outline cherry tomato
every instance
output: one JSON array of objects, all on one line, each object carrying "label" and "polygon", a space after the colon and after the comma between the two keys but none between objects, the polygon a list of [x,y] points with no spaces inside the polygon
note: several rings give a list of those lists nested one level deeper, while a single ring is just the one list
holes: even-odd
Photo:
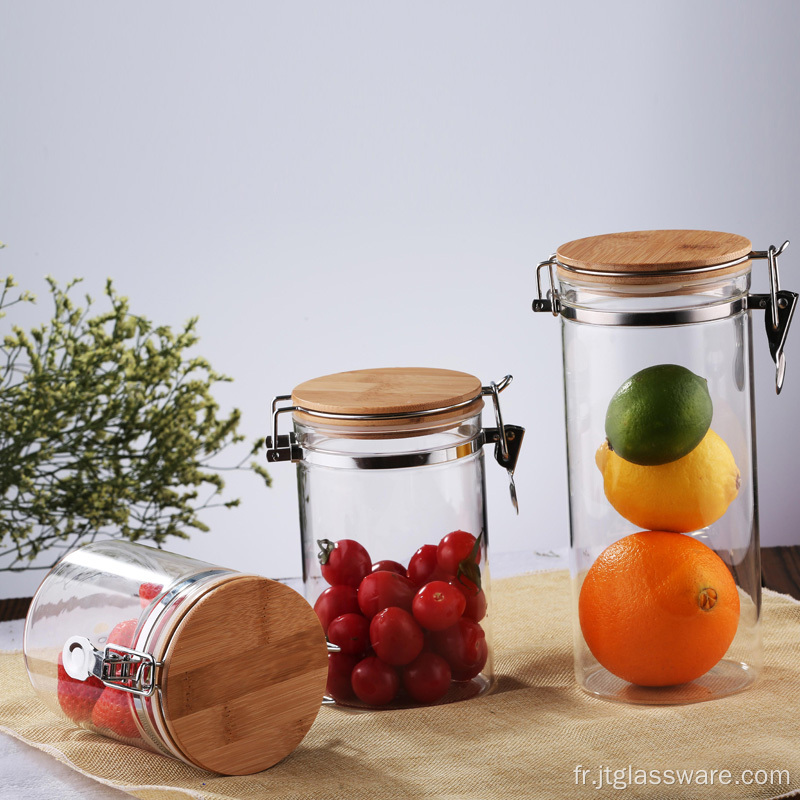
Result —
[{"label": "cherry tomato", "polygon": [[431,703],[435,702],[445,695],[450,685],[451,679],[451,669],[447,661],[442,657],[429,651],[424,651],[416,659],[404,667],[402,673],[402,682],[405,689],[413,700],[420,703]]},{"label": "cherry tomato", "polygon": [[[437,547],[437,562],[440,567],[451,574],[456,576],[461,560],[470,559],[476,540],[472,534],[458,530],[444,536]],[[479,547],[473,559],[476,564],[480,563],[480,549]]]},{"label": "cherry tomato", "polygon": [[477,676],[484,668],[488,658],[488,646],[485,637],[478,639],[477,651],[478,649],[478,656],[475,662],[459,668],[452,668],[452,681],[468,681]]},{"label": "cherry tomato", "polygon": [[371,619],[380,611],[391,606],[396,606],[410,612],[412,600],[416,590],[415,585],[406,577],[387,571],[379,571],[368,574],[362,581],[358,589],[358,605],[361,611],[367,618]]},{"label": "cherry tomato", "polygon": [[466,599],[466,607],[462,615],[476,622],[480,622],[486,615],[487,609],[487,600],[483,589],[480,589],[462,573],[458,578],[454,578],[449,581],[450,584],[457,587],[464,595]]},{"label": "cherry tomato", "polygon": [[371,572],[372,562],[366,549],[358,542],[348,539],[342,539],[335,543],[323,538],[317,542],[321,548],[320,559],[322,576],[331,585],[346,585],[357,589],[362,579]]},{"label": "cherry tomato", "polygon": [[488,656],[488,649],[485,638],[485,634],[480,625],[468,619],[462,617],[456,624],[444,630],[430,633],[430,640],[435,651],[446,659],[451,668],[453,680],[469,680],[477,675],[484,667]]},{"label": "cherry tomato", "polygon": [[437,545],[426,544],[417,550],[411,558],[407,570],[407,576],[418,588],[431,580],[446,580],[454,575],[455,571],[449,574],[444,570],[440,568],[437,559]]},{"label": "cherry tomato", "polygon": [[401,564],[392,560],[382,560],[373,564],[371,570],[372,572],[381,571],[387,571],[396,573],[405,577],[407,576],[406,568]]},{"label": "cherry tomato", "polygon": [[360,661],[352,671],[351,680],[352,688],[358,698],[364,703],[376,706],[385,705],[391,702],[397,694],[399,687],[399,679],[394,668],[384,662],[377,657],[371,656]]},{"label": "cherry tomato", "polygon": [[330,653],[328,663],[328,673],[326,689],[326,694],[339,702],[343,702],[353,699],[354,695],[351,682],[351,673],[360,660],[358,656],[341,653]]},{"label": "cherry tomato", "polygon": [[[487,604],[486,595],[482,589],[475,593],[471,591],[465,592],[466,602],[466,606],[462,616],[475,622],[479,622],[486,616],[487,608]],[[456,580],[454,583],[463,591],[462,585]]]},{"label": "cherry tomato", "polygon": [[339,646],[342,653],[353,655],[363,656],[369,647],[370,643],[369,633],[370,629],[370,623],[361,613],[347,613],[337,617],[330,622],[327,633],[328,639],[331,643]]},{"label": "cherry tomato", "polygon": [[456,586],[443,581],[431,581],[418,590],[412,601],[412,612],[417,622],[425,628],[432,631],[439,631],[454,625],[464,613],[467,603],[464,593]]},{"label": "cherry tomato", "polygon": [[422,650],[424,643],[424,633],[410,613],[398,607],[390,607],[381,611],[372,618],[369,629],[370,642],[376,655],[383,661],[394,666],[399,666],[407,664],[416,658]]},{"label": "cherry tomato", "polygon": [[329,626],[332,620],[341,615],[349,613],[359,613],[359,607],[356,589],[349,586],[340,585],[326,588],[320,595],[315,604],[314,609],[322,625],[324,631],[327,636]]}]

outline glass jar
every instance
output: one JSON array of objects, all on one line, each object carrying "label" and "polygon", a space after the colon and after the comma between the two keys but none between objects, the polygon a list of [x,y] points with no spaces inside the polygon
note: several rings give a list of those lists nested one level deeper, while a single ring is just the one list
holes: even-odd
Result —
[{"label": "glass jar", "polygon": [[[344,707],[377,708],[452,702],[487,692],[493,681],[488,545],[483,446],[493,442],[497,461],[508,470],[514,504],[513,474],[524,430],[502,422],[498,396],[512,378],[484,387],[475,376],[449,370],[390,368],[340,373],[311,380],[273,401],[273,436],[267,440],[269,461],[296,461],[305,593],[317,612],[332,646],[342,648],[329,656],[328,701]],[[482,427],[483,396],[493,397],[496,427]],[[292,434],[277,434],[280,414],[292,413],[294,428]]]},{"label": "glass jar", "polygon": [[[752,368],[752,309],[765,309],[769,345],[777,367],[776,387],[780,392],[785,364],[783,344],[798,295],[779,289],[776,248],[754,253],[745,237],[705,231],[645,231],[592,237],[567,243],[538,267],[536,311],[550,311],[561,318],[567,438],[575,674],[580,686],[590,694],[617,701],[651,704],[687,703],[716,698],[746,689],[758,677],[763,661],[760,628],[761,588]],[[751,261],[762,258],[769,261],[771,292],[765,296],[750,294]],[[550,290],[543,298],[541,272],[549,270]]]},{"label": "glass jar", "polygon": [[327,671],[327,650],[322,630],[312,609],[296,591],[266,578],[235,572],[179,555],[123,541],[90,543],[66,555],[49,573],[35,594],[25,623],[23,651],[28,674],[35,691],[48,707],[81,727],[222,774],[252,774],[273,765],[297,746],[313,723],[323,698]]}]

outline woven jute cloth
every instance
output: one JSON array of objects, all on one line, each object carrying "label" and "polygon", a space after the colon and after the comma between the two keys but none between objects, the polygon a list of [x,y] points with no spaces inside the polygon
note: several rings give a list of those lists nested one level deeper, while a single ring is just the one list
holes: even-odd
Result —
[{"label": "woven jute cloth", "polygon": [[0,653],[0,730],[48,752],[74,769],[145,800],[197,798],[281,798],[285,800],[340,800],[416,798],[502,800],[545,798],[753,798],[789,797],[800,788],[800,603],[768,591],[764,597],[765,671],[755,686],[744,693],[715,701],[681,706],[634,706],[603,701],[584,694],[575,683],[572,665],[569,580],[566,571],[528,575],[495,582],[492,591],[497,688],[487,696],[445,706],[355,714],[324,707],[306,738],[292,754],[271,769],[249,777],[220,777],[79,729],[53,716],[32,693],[20,653]]}]

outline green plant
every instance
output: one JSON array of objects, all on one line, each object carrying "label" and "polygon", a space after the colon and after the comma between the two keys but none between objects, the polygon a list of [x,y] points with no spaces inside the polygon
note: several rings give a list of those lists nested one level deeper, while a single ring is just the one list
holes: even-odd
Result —
[{"label": "green plant", "polygon": [[[15,325],[4,337],[0,351],[0,570],[24,569],[42,552],[52,549],[60,551],[99,537],[116,536],[132,540],[149,540],[160,546],[170,535],[188,539],[189,529],[208,530],[198,514],[209,507],[238,505],[239,499],[222,500],[224,482],[220,473],[226,470],[252,469],[268,487],[271,481],[265,469],[251,459],[264,441],[260,439],[242,460],[226,468],[216,466],[219,453],[245,438],[236,432],[241,418],[238,409],[223,417],[210,391],[216,383],[231,380],[215,372],[204,358],[185,355],[197,341],[195,317],[178,333],[131,313],[127,299],[118,295],[109,279],[104,290],[110,309],[90,317],[93,301],[87,294],[85,307],[76,306],[69,295],[78,280],[61,289],[53,278],[47,278],[55,312],[50,322],[27,332]],[[11,298],[16,282],[9,276],[0,286],[0,318],[16,304],[36,301],[28,291]]]}]

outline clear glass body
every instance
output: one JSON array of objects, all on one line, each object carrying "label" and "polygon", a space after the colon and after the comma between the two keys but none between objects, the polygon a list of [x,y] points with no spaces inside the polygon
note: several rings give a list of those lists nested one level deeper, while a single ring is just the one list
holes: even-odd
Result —
[{"label": "clear glass body", "polygon": [[[382,429],[378,438],[374,428],[361,430],[311,425],[295,420],[295,432],[305,454],[297,470],[305,594],[326,626],[325,614],[342,608],[327,605],[333,582],[323,575],[320,541],[354,540],[365,548],[373,565],[380,561],[396,561],[404,581],[413,588],[412,595],[434,579],[448,582],[467,598],[465,610],[446,636],[442,631],[432,632],[419,622],[424,642],[422,653],[432,652],[451,662],[451,677],[441,698],[416,700],[407,690],[405,674],[409,663],[393,665],[399,681],[391,701],[365,702],[348,689],[347,674],[343,691],[332,691],[332,675],[337,657],[331,656],[329,679],[329,701],[346,708],[398,707],[458,701],[489,691],[493,680],[488,536],[480,413],[471,416],[427,430]],[[424,565],[435,566],[440,543],[447,534],[460,531],[473,535],[475,542],[469,553],[460,554],[478,567],[479,587],[453,568],[429,572]],[[360,660],[379,654],[368,643],[345,664],[349,675]],[[379,603],[400,604],[417,622],[407,590],[400,585],[400,599],[381,599]],[[366,596],[359,583],[344,604]],[[351,608],[375,624],[364,604]],[[426,544],[428,563],[419,555],[409,570],[414,555]],[[459,667],[451,648],[459,649],[466,664]],[[425,672],[416,680],[428,685]],[[337,638],[328,632],[329,642]]]},{"label": "clear glass body", "polygon": [[[570,510],[575,675],[582,689],[596,696],[624,702],[652,704],[689,703],[728,695],[745,689],[757,678],[763,661],[760,631],[760,568],[750,315],[746,309],[713,321],[668,326],[604,325],[562,318],[562,325]],[[731,643],[720,660],[694,679],[675,685],[647,685],[623,679],[603,665],[588,644],[585,632],[590,630],[595,651],[617,672],[622,672],[605,649],[644,648],[643,659],[665,660],[674,656],[658,654],[659,640],[677,634],[672,652],[678,660],[695,647],[680,645],[682,633],[712,618],[690,603],[685,618],[674,612],[663,587],[672,586],[674,563],[668,557],[648,579],[628,563],[614,581],[631,589],[629,607],[637,605],[640,593],[652,592],[660,604],[644,624],[653,640],[651,655],[636,637],[610,643],[611,629],[595,629],[597,611],[588,591],[581,607],[584,580],[602,552],[626,536],[655,527],[629,521],[630,509],[617,484],[606,484],[602,458],[596,454],[606,437],[605,422],[610,400],[625,380],[646,367],[675,363],[706,379],[713,406],[711,428],[730,449],[739,473],[738,492],[721,517],[694,530],[684,530],[674,535],[691,537],[710,547],[728,569],[739,596],[739,617]],[[562,299],[574,309],[635,314],[639,312],[722,308],[748,294],[749,272],[675,285],[607,286],[560,279]],[[632,484],[651,494],[653,507],[665,504],[681,512],[682,494],[667,500],[667,483]],[[695,483],[715,479],[713,461],[688,479]],[[670,539],[673,552],[684,552],[685,541]],[[660,528],[675,532],[681,525]]]},{"label": "clear glass body", "polygon": [[161,715],[154,707],[158,702],[158,693],[149,698],[134,695],[117,688],[105,686],[94,676],[82,682],[70,677],[62,665],[62,648],[72,636],[85,637],[100,651],[109,643],[157,654],[162,646],[160,640],[176,610],[234,572],[183,556],[128,542],[106,541],[86,545],[68,554],[51,570],[35,594],[25,622],[23,649],[28,675],[37,694],[50,709],[79,726],[134,745],[185,760],[170,743]]}]

